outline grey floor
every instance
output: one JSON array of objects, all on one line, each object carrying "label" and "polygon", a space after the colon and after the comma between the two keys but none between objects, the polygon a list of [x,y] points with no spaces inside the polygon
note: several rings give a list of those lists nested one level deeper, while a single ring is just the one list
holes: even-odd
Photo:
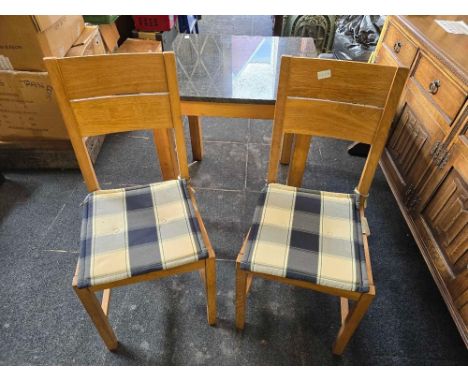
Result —
[{"label": "grey floor", "polygon": [[[253,120],[203,119],[205,159],[191,165],[190,172],[201,212],[217,254],[218,326],[207,326],[203,288],[198,274],[189,274],[117,289],[112,294],[110,320],[122,345],[116,353],[107,351],[70,287],[77,257],[81,210],[80,204],[87,194],[79,171],[5,172],[7,180],[0,189],[0,365],[353,365],[468,364],[467,351],[426,265],[423,260],[381,172],[376,175],[368,205],[367,214],[372,233],[369,241],[378,295],[342,357],[332,356],[331,346],[339,327],[339,302],[337,298],[261,280],[255,280],[249,297],[245,332],[237,333],[234,327],[234,261],[248,227],[258,195],[264,184],[272,122]],[[150,134],[146,131],[108,136],[95,167],[103,189],[159,181],[161,177]],[[303,183],[304,187],[350,193],[358,180],[364,159],[351,157],[346,152],[347,142],[316,139],[312,145]],[[271,34],[270,17],[211,17],[203,18],[201,27],[216,32],[248,34]]]}]

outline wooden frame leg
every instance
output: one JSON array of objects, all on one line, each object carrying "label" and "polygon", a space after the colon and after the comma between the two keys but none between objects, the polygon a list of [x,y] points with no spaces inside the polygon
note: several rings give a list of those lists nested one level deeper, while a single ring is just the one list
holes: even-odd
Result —
[{"label": "wooden frame leg", "polygon": [[204,152],[203,148],[202,133],[202,128],[200,120],[200,117],[196,116],[188,116],[188,120],[190,133],[192,150],[193,158],[196,162],[202,160]]},{"label": "wooden frame leg", "polygon": [[217,318],[217,312],[216,289],[216,265],[215,258],[208,258],[205,262],[205,267],[204,276],[206,289],[207,301],[207,317],[209,325],[215,325]]},{"label": "wooden frame leg", "polygon": [[248,296],[250,291],[253,280],[253,276],[252,274],[248,274],[247,276],[246,291],[246,296]]},{"label": "wooden frame leg", "polygon": [[160,164],[161,171],[163,179],[164,180],[176,179],[178,174],[174,169],[174,139],[172,133],[167,129],[154,129],[153,132],[156,149]]},{"label": "wooden frame leg", "polygon": [[370,292],[362,295],[361,296],[352,310],[348,311],[349,309],[347,301],[341,300],[341,307],[342,315],[346,313],[346,317],[342,317],[342,324],[335,342],[333,346],[333,353],[337,355],[341,355],[368,309],[375,295],[375,291],[372,287]]},{"label": "wooden frame leg", "polygon": [[294,134],[290,133],[285,133],[283,137],[282,150],[280,161],[281,164],[289,164],[290,162],[292,148],[293,142]]},{"label": "wooden frame leg", "polygon": [[240,264],[236,262],[236,328],[240,330],[244,329],[245,321],[246,299],[247,299],[248,273],[240,268]]},{"label": "wooden frame leg", "polygon": [[301,185],[304,172],[307,160],[308,153],[310,148],[311,136],[309,135],[296,134],[292,158],[288,173],[288,185],[296,187],[300,187]]},{"label": "wooden frame leg", "polygon": [[75,292],[80,300],[84,307],[94,324],[98,332],[108,349],[112,351],[117,349],[118,345],[118,341],[111,327],[107,317],[100,304],[94,292],[93,292],[87,288],[80,288],[74,287]]}]

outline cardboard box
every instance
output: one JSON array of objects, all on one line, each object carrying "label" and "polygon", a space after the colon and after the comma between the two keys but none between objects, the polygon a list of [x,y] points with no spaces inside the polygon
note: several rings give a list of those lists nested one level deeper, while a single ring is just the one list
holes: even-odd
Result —
[{"label": "cardboard box", "polygon": [[118,41],[120,37],[120,35],[114,22],[113,24],[105,24],[99,25],[99,28],[106,50],[107,53],[114,53],[118,46]]},{"label": "cardboard box", "polygon": [[67,57],[79,56],[98,55],[106,53],[103,41],[99,32],[99,28],[96,26],[85,26],[85,28],[80,36],[75,42],[70,50],[66,54]]},{"label": "cardboard box", "polygon": [[69,139],[63,119],[57,104],[47,72],[5,71],[0,71],[0,140],[6,141],[39,140]]},{"label": "cardboard box", "polygon": [[36,71],[46,71],[42,58],[48,56],[59,57],[64,57],[73,44],[81,34],[84,28],[84,22],[82,16],[0,16],[0,53],[1,69]]},{"label": "cardboard box", "polygon": [[116,53],[122,53],[155,52],[162,52],[162,46],[160,41],[148,40],[129,38],[117,49]]}]

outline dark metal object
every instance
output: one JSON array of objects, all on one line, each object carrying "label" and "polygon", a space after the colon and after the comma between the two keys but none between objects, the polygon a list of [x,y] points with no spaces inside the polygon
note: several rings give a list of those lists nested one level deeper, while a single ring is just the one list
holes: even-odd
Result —
[{"label": "dark metal object", "polygon": [[432,94],[436,94],[438,91],[441,85],[440,80],[434,80],[430,83],[429,88],[429,92]]},{"label": "dark metal object", "polygon": [[313,38],[318,52],[331,52],[336,28],[335,24],[336,16],[330,15],[290,15],[286,16],[282,16],[281,20],[275,20],[275,32],[277,33],[279,29],[281,36],[309,37]]},{"label": "dark metal object", "polygon": [[393,48],[395,52],[395,53],[399,53],[401,49],[402,45],[401,42],[397,41],[394,45]]}]

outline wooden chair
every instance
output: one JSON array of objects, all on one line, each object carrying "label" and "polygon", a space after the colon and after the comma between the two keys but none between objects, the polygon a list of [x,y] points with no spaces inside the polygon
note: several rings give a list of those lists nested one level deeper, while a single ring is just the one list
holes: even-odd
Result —
[{"label": "wooden chair", "polygon": [[[206,287],[208,324],[216,324],[216,289],[215,256],[189,184],[189,175],[180,106],[174,53],[167,52],[90,56],[58,59],[46,57],[45,61],[84,180],[90,193],[85,201],[85,211],[83,220],[80,257],[73,283],[73,287],[109,350],[116,350],[118,342],[107,318],[111,288],[192,271],[199,270]],[[84,143],[85,137],[152,128],[164,181],[144,186],[110,190],[101,190],[91,161]],[[95,292],[103,290],[102,304],[98,301]]]},{"label": "wooden chair", "polygon": [[[408,72],[406,68],[389,67],[363,63],[282,56],[282,60],[273,129],[267,183],[254,214],[254,220],[237,259],[236,268],[236,325],[238,329],[244,329],[246,300],[253,277],[256,276],[337,296],[341,299],[341,327],[333,348],[335,354],[342,353],[375,296],[367,238],[369,232],[364,214],[365,203]],[[359,182],[353,194],[340,194],[299,189],[312,135],[369,143],[371,148]],[[278,165],[281,155],[281,141],[284,133],[297,134],[288,179],[288,185],[276,184]],[[349,300],[355,301],[354,307],[350,307]]]}]

